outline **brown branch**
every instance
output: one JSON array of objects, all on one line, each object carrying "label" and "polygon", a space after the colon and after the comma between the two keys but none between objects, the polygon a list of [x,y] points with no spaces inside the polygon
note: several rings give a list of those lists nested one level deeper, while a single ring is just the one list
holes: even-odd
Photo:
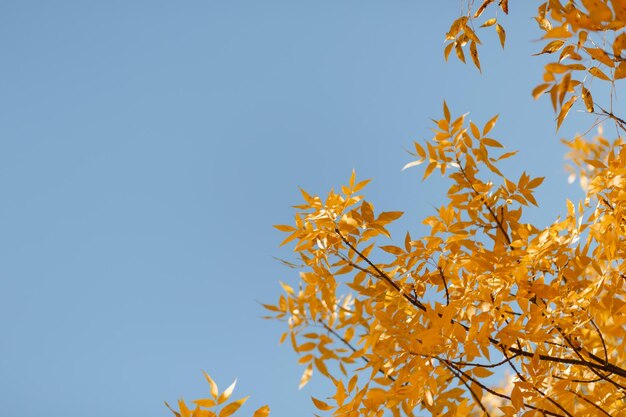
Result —
[{"label": "brown branch", "polygon": [[391,286],[399,293],[408,301],[413,305],[417,307],[422,311],[426,311],[426,307],[418,300],[405,293],[399,286],[395,281],[394,281],[385,273],[381,270],[351,244],[340,231],[336,225],[335,227],[335,231],[340,237],[344,243],[358,255],[362,259],[367,263],[379,274],[380,278],[387,282]]},{"label": "brown branch", "polygon": [[505,238],[505,239],[511,249],[514,249],[510,246],[512,242],[502,223],[498,218],[491,207],[487,202],[485,197],[478,192],[474,187],[460,161],[457,156],[456,161],[459,166],[461,172],[463,176],[470,186],[475,195],[481,197],[483,204],[487,209],[500,230]]},{"label": "brown branch", "polygon": [[[599,363],[597,364],[593,363],[586,360],[579,355],[581,359],[557,357],[543,354],[538,355],[541,360],[572,365],[579,365],[611,373],[626,378],[626,370],[615,365],[609,362],[608,364],[602,359],[588,352],[588,356]],[[374,264],[368,258],[346,239],[344,235],[339,230],[336,226],[335,231],[346,245],[355,252],[358,256],[375,270],[377,274],[407,300],[412,305],[425,312],[427,310],[424,304],[419,300],[408,295],[385,273]],[[514,354],[526,357],[533,357],[534,353],[526,351],[520,348],[510,347],[505,347],[500,341],[490,336],[487,340],[500,350],[505,349]],[[452,318],[451,322],[459,325],[468,331],[470,327],[453,319]],[[617,384],[609,379],[612,384]],[[443,315],[439,314],[440,318]]]},{"label": "brown branch", "polygon": [[437,269],[438,269],[444,285],[446,298],[446,305],[449,305],[450,300],[448,288],[444,273],[443,272],[442,268],[438,266]]},{"label": "brown branch", "polygon": [[487,417],[491,417],[488,411],[482,401],[463,377],[452,368],[447,363],[443,362],[446,367],[451,371],[453,375],[459,379],[465,386],[471,394],[474,399],[474,400],[480,407],[487,416]]},{"label": "brown branch", "polygon": [[[533,384],[531,382],[532,389],[540,394],[543,398],[547,400],[562,411],[569,417],[575,417],[566,410],[563,406],[553,399],[547,395]],[[516,374],[519,379],[524,382],[528,382],[527,380],[515,366],[510,360],[508,363],[513,370]],[[503,349],[503,353],[507,358],[508,356]],[[518,344],[519,346],[519,341]]]},{"label": "brown branch", "polygon": [[[348,347],[354,354],[358,351],[353,345],[342,336],[329,326],[321,320],[317,321],[330,333],[338,339]],[[386,374],[384,370],[379,368],[378,372],[382,374],[391,381],[395,382],[397,380],[392,376]],[[361,354],[361,358],[365,363],[369,364],[370,360],[365,356]]]},{"label": "brown branch", "polygon": [[602,408],[590,400],[580,394],[579,393],[569,389],[567,391],[575,395],[579,398],[591,405],[600,411],[607,416],[612,417],[611,415]]},{"label": "brown branch", "polygon": [[591,317],[590,318],[590,322],[593,326],[597,332],[601,340],[604,352],[605,360],[605,365],[608,365],[608,354],[607,349],[604,338],[599,328],[595,323]]},{"label": "brown branch", "polygon": [[486,368],[493,368],[498,367],[510,361],[519,355],[513,355],[513,356],[505,358],[505,359],[499,362],[492,364],[485,364],[468,362],[448,360],[449,361],[454,364],[458,366],[468,366]]},{"label": "brown branch", "polygon": [[[500,393],[494,390],[489,388],[478,380],[469,375],[459,368],[450,363],[450,367],[451,366],[458,372],[468,379],[476,384],[484,390],[495,396],[506,399],[511,401],[511,397]],[[524,404],[525,407],[536,410],[541,412],[545,415],[557,416],[558,417],[563,417],[563,415],[525,403]],[[448,360],[441,358],[437,358],[441,361],[445,362]]]},{"label": "brown branch", "polygon": [[567,378],[554,374],[551,376],[553,377],[560,380],[577,383],[594,383],[602,380],[603,379],[599,377],[594,379],[589,380],[577,379],[573,379]]}]

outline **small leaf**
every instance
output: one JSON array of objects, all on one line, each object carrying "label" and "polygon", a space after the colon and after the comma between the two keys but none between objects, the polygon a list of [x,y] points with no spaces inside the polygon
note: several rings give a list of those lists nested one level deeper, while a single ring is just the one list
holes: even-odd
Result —
[{"label": "small leaf", "polygon": [[493,139],[489,138],[483,138],[482,141],[486,146],[502,148],[504,147],[501,143]]},{"label": "small leaf", "polygon": [[227,417],[233,414],[246,402],[249,397],[250,396],[246,396],[246,397],[226,405],[219,413],[219,417]]},{"label": "small leaf", "polygon": [[626,61],[622,61],[618,66],[615,71],[614,77],[616,81],[618,79],[622,79],[626,78]]},{"label": "small leaf", "polygon": [[419,143],[415,141],[414,144],[415,149],[417,154],[422,158],[425,158],[426,154],[423,148]]},{"label": "small leaf", "polygon": [[474,15],[474,18],[476,18],[480,16],[489,4],[493,2],[495,0],[485,0],[477,10]]},{"label": "small leaf", "polygon": [[552,29],[552,26],[549,20],[544,17],[544,18],[539,17],[535,17],[535,19],[541,29],[547,32],[548,31]]},{"label": "small leaf", "polygon": [[572,96],[561,108],[561,109],[557,117],[557,130],[558,130],[561,124],[562,124],[570,110],[573,105],[578,98],[578,96]]},{"label": "small leaf", "polygon": [[542,184],[545,178],[546,177],[537,177],[533,179],[527,184],[527,188],[532,189],[537,187]]},{"label": "small leaf", "polygon": [[472,373],[476,376],[480,378],[485,378],[491,376],[494,372],[484,367],[477,367],[473,368]]},{"label": "small leaf", "polygon": [[400,211],[395,211],[391,212],[384,212],[380,213],[380,214],[376,220],[378,222],[382,222],[387,223],[395,220],[401,217],[404,213]]},{"label": "small leaf", "polygon": [[481,28],[486,27],[493,26],[497,21],[497,19],[495,18],[491,18],[487,20],[480,26]]},{"label": "small leaf", "polygon": [[270,409],[268,405],[264,405],[264,406],[258,409],[254,412],[253,417],[265,417],[269,416],[270,412]]},{"label": "small leaf", "polygon": [[427,167],[423,176],[422,180],[424,180],[428,178],[432,173],[437,166],[437,162],[431,162]]},{"label": "small leaf", "polygon": [[316,407],[317,408],[323,411],[327,411],[333,409],[333,406],[330,405],[323,401],[317,399],[311,396],[311,398],[313,402]]},{"label": "small leaf", "polygon": [[470,122],[470,127],[472,134],[476,139],[480,139],[481,135],[480,136],[480,131],[476,125],[472,122]]},{"label": "small leaf", "polygon": [[598,160],[588,159],[583,160],[588,164],[596,168],[605,169],[607,168],[605,164]]},{"label": "small leaf", "polygon": [[499,24],[497,24],[496,27],[496,31],[498,35],[502,48],[504,48],[506,39],[506,33],[504,28]]},{"label": "small leaf", "polygon": [[476,44],[475,42],[471,42],[470,45],[470,52],[473,62],[477,68],[481,71],[480,61],[478,55]]},{"label": "small leaf", "polygon": [[454,46],[454,42],[452,42],[447,45],[446,46],[444,50],[444,58],[447,63],[449,56],[449,55],[451,51]]},{"label": "small leaf", "polygon": [[216,399],[218,398],[218,389],[217,385],[207,373],[203,371],[203,373],[210,386],[210,392],[213,398]]},{"label": "small leaf", "polygon": [[549,29],[547,32],[544,36],[545,39],[554,38],[568,38],[572,36],[572,33],[567,30],[567,23],[563,25]]},{"label": "small leaf", "polygon": [[283,232],[291,232],[295,230],[296,230],[296,228],[292,226],[288,225],[274,225],[273,227]]},{"label": "small leaf", "polygon": [[515,385],[511,393],[511,401],[514,408],[518,411],[522,408],[524,404],[523,399],[522,393],[518,385]]},{"label": "small leaf", "polygon": [[593,59],[598,61],[609,67],[613,68],[616,65],[606,52],[600,48],[583,48]]},{"label": "small leaf", "polygon": [[563,73],[570,71],[570,67],[566,65],[558,63],[550,63],[545,66],[546,73],[547,72],[554,73],[558,74]]},{"label": "small leaf", "polygon": [[290,295],[294,295],[295,293],[292,287],[280,281],[279,282],[279,283],[282,287],[284,291]]},{"label": "small leaf", "polygon": [[164,403],[169,410],[177,417],[181,417],[180,413],[179,413],[173,409],[172,408],[167,402],[164,402]]},{"label": "small leaf", "polygon": [[303,373],[301,378],[300,380],[299,389],[301,389],[308,383],[311,378],[313,371],[312,364],[309,364]]},{"label": "small leaf", "polygon": [[585,105],[588,112],[592,113],[594,112],[594,108],[593,99],[591,94],[589,90],[584,87],[582,87],[582,97]]},{"label": "small leaf", "polygon": [[443,106],[443,110],[445,119],[449,124],[451,116],[449,109],[445,100],[444,99]]},{"label": "small leaf", "polygon": [[496,115],[486,123],[483,129],[483,136],[490,132],[495,125],[499,116],[500,115]]},{"label": "small leaf", "polygon": [[537,99],[547,90],[550,85],[549,83],[545,83],[539,85],[532,90],[532,95],[535,100]]},{"label": "small leaf", "polygon": [[555,40],[550,42],[543,48],[541,52],[532,55],[535,56],[545,54],[550,54],[558,51],[564,45],[565,41],[563,40]]},{"label": "small leaf", "polygon": [[597,67],[593,66],[595,67],[590,68],[589,71],[591,74],[598,78],[608,81],[610,81],[610,78],[602,71]]},{"label": "small leaf", "polygon": [[455,46],[455,50],[458,58],[460,60],[464,63],[466,62],[463,50],[460,44],[457,43]]},{"label": "small leaf", "polygon": [[413,161],[406,164],[402,167],[401,171],[403,171],[409,168],[422,164],[424,161],[424,159],[420,159],[420,160]]},{"label": "small leaf", "polygon": [[232,394],[236,385],[237,380],[235,378],[235,380],[219,397],[217,401],[218,404],[221,404],[228,400]]},{"label": "small leaf", "polygon": [[194,400],[193,403],[197,405],[197,406],[209,408],[215,406],[216,404],[215,400],[206,398],[208,399],[202,399]]},{"label": "small leaf", "polygon": [[178,400],[179,409],[180,411],[181,417],[191,417],[191,410],[189,410],[187,406],[184,401],[185,400],[179,399],[181,400]]}]

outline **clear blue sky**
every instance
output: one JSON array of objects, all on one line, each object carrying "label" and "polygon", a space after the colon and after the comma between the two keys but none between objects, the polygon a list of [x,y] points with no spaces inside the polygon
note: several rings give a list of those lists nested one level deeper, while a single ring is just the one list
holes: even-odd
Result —
[{"label": "clear blue sky", "polygon": [[541,80],[541,58],[530,58],[542,45],[530,41],[540,36],[531,18],[533,9],[519,1],[511,5],[512,18],[503,20],[509,36],[506,51],[501,50],[494,32],[484,37],[483,74],[454,60],[445,65],[442,52],[444,34],[460,9],[461,1],[240,1],[195,0],[21,1],[0,3],[0,273],[0,414],[7,416],[168,416],[162,402],[196,398],[209,392],[199,370],[209,371],[223,388],[238,376],[238,394],[252,396],[242,415],[268,402],[275,417],[311,416],[310,394],[324,397],[323,385],[315,383],[297,391],[301,370],[288,346],[276,344],[284,324],[259,319],[264,313],[257,302],[273,302],[281,291],[276,281],[295,282],[298,275],[277,263],[272,256],[290,258],[289,249],[277,248],[282,236],[270,226],[291,221],[291,205],[299,203],[298,186],[318,194],[346,182],[353,167],[360,178],[375,178],[367,194],[378,210],[407,210],[402,226],[412,231],[443,197],[437,180],[422,184],[420,168],[401,172],[413,140],[430,137],[431,117],[439,117],[444,97],[455,114],[466,113],[481,124],[498,112],[502,118],[493,135],[521,153],[511,168],[549,177],[538,193],[544,208],[530,213],[544,223],[563,211],[563,196],[578,194],[574,186],[567,186],[558,138],[578,128],[570,122],[556,135],[548,100],[533,102],[529,90]]}]

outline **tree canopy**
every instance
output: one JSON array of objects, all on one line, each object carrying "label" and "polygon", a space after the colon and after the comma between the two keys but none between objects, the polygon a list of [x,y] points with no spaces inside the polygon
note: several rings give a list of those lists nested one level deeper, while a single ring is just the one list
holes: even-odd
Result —
[{"label": "tree canopy", "polygon": [[[389,225],[403,215],[398,211],[377,212],[363,192],[369,180],[358,180],[354,172],[345,186],[322,197],[302,191],[303,202],[297,205],[293,223],[275,226],[287,235],[283,243],[292,245],[299,261],[289,264],[300,272],[297,285],[282,284],[284,292],[274,304],[265,305],[272,318],[288,323],[281,340],[288,340],[305,367],[300,385],[306,384],[315,372],[329,379],[336,389],[328,398],[312,400],[319,410],[337,416],[411,416],[427,414],[435,416],[626,416],[626,276],[626,148],[622,145],[626,122],[616,109],[617,89],[626,77],[626,0],[539,1],[535,19],[545,44],[536,53],[553,57],[532,94],[536,99],[547,95],[555,111],[557,130],[576,105],[591,115],[590,132],[565,140],[571,180],[577,178],[586,195],[581,201],[564,201],[565,216],[544,227],[525,221],[524,210],[539,204],[533,195],[544,179],[525,173],[513,179],[501,171],[501,161],[516,156],[490,134],[499,116],[480,126],[452,112],[444,101],[442,115],[434,121],[434,137],[414,143],[413,160],[404,167],[424,166],[423,180],[436,173],[448,178],[447,203],[422,221],[429,231],[424,236],[396,235],[397,245],[390,244]],[[444,58],[453,55],[465,63],[466,54],[480,71],[479,48],[483,31],[495,30],[504,48],[507,34],[498,16],[509,13],[508,0],[487,0],[480,3],[469,2],[463,15],[454,21],[445,36]],[[196,400],[193,411],[181,399],[176,416],[226,417],[236,412],[246,398],[227,404],[234,385],[221,394],[208,375],[212,398]],[[592,92],[604,84],[611,90],[607,102],[598,102]],[[268,416],[268,406],[255,411],[254,417]]]}]

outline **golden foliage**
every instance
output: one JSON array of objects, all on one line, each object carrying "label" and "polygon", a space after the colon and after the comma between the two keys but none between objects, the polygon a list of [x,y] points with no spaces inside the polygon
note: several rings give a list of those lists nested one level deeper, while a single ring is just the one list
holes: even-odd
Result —
[{"label": "golden foliage", "polygon": [[[228,402],[234,390],[236,384],[236,380],[225,390],[220,394],[217,385],[214,381],[206,372],[203,372],[205,378],[209,384],[211,397],[192,401],[196,405],[193,410],[189,408],[183,399],[178,400],[178,411],[174,410],[167,402],[165,404],[172,412],[177,417],[228,417],[236,413],[249,397],[247,396],[235,401]],[[270,407],[266,405],[255,411],[253,417],[267,417],[270,413]]]},{"label": "golden foliage", "polygon": [[[322,399],[312,398],[315,408],[339,417],[376,416],[413,416],[421,410],[436,416],[626,416],[626,265],[626,152],[621,135],[626,131],[626,122],[613,112],[613,103],[602,105],[592,97],[592,80],[609,83],[614,93],[617,80],[626,78],[626,0],[583,0],[579,2],[553,0],[541,2],[535,19],[546,43],[536,55],[556,57],[545,65],[543,81],[531,91],[535,99],[547,92],[556,113],[557,130],[578,101],[591,114],[615,127],[616,137],[606,137],[601,128],[594,139],[577,136],[567,141],[570,181],[578,177],[587,196],[580,202],[565,201],[563,215],[545,228],[523,220],[527,206],[538,205],[534,192],[544,179],[524,173],[515,179],[500,171],[499,162],[515,155],[491,135],[498,115],[480,126],[463,115],[454,117],[444,101],[442,117],[434,121],[432,139],[414,143],[413,159],[403,169],[424,165],[423,180],[436,173],[448,178],[447,202],[422,221],[428,232],[418,238],[409,232],[393,240],[389,225],[403,216],[400,211],[378,212],[362,193],[369,180],[357,181],[355,172],[340,192],[331,191],[325,198],[302,191],[303,202],[297,206],[292,224],[274,226],[287,235],[282,244],[291,244],[302,267],[297,285],[282,283],[283,293],[274,304],[265,305],[272,318],[286,321],[288,326],[280,341],[288,340],[304,366],[301,388],[316,372],[333,382],[335,394]],[[507,37],[496,12],[508,13],[508,1],[486,0],[453,22],[446,36],[445,59],[453,51],[463,63],[467,46],[474,65],[481,70],[478,48],[481,44],[474,22],[485,18],[478,30],[495,29],[503,47]],[[215,407],[223,397],[209,378],[212,399],[196,400],[196,407]],[[178,416],[196,416],[180,401]],[[494,377],[502,377],[509,373],[502,386],[493,386]],[[230,414],[230,405],[223,408],[219,416]]]}]

